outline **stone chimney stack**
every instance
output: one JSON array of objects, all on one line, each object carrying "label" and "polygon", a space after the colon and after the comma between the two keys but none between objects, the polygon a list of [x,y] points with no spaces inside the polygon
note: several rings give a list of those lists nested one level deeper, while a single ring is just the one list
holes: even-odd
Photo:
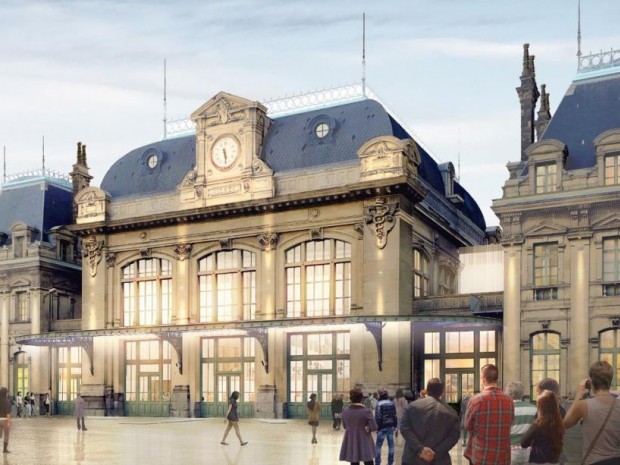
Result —
[{"label": "stone chimney stack", "polygon": [[522,45],[524,50],[523,57],[523,68],[521,78],[521,86],[516,88],[519,98],[521,109],[521,161],[528,160],[525,151],[534,141],[535,133],[535,110],[537,101],[540,95],[536,84],[535,75],[534,56],[529,56],[529,44]]},{"label": "stone chimney stack", "polygon": [[90,176],[86,158],[86,145],[83,145],[80,141],[77,144],[77,161],[73,166],[73,170],[70,174],[72,180],[73,200],[74,198],[73,207],[73,222],[75,222],[77,215],[77,205],[75,202],[76,195],[82,190],[89,187],[92,176]]},{"label": "stone chimney stack", "polygon": [[537,140],[540,140],[546,129],[551,119],[551,115],[549,101],[549,95],[546,91],[546,86],[544,83],[541,87],[541,104],[540,108],[538,112],[538,117],[535,126],[536,130]]}]

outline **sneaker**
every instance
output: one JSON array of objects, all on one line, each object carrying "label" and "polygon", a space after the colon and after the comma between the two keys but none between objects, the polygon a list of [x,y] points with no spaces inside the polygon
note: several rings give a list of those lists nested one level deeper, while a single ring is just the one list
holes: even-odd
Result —
[{"label": "sneaker", "polygon": [[220,444],[224,445],[228,445],[228,443],[227,442],[221,441]]},{"label": "sneaker", "polygon": [[242,446],[244,446],[249,443],[247,442],[241,442],[240,445]]}]

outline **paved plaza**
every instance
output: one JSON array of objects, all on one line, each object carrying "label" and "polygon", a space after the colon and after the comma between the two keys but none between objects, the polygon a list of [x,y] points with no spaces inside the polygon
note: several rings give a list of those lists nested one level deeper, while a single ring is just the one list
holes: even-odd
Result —
[{"label": "paved plaza", "polygon": [[[74,464],[137,465],[201,464],[218,465],[329,465],[344,464],[338,458],[343,431],[332,431],[330,422],[323,420],[319,428],[318,444],[312,445],[310,427],[302,420],[276,420],[242,419],[240,425],[243,439],[249,443],[241,448],[232,430],[228,438],[229,446],[219,445],[225,426],[224,419],[185,419],[130,417],[86,417],[87,432],[77,431],[74,419],[70,417],[41,417],[31,419],[14,418],[11,432],[10,453],[0,457],[0,465],[70,465]],[[579,464],[581,437],[577,427],[568,432],[566,440],[569,450],[569,464]],[[462,448],[460,444],[452,450],[453,464],[458,465],[466,463],[462,456]],[[401,463],[403,440],[399,437],[396,441],[396,465]],[[387,444],[384,444],[382,465],[387,465]]]}]

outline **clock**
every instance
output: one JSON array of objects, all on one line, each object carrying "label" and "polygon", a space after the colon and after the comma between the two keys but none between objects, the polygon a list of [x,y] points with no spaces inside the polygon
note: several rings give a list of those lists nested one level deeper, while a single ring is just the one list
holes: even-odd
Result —
[{"label": "clock", "polygon": [[230,136],[225,136],[216,141],[212,148],[211,154],[211,158],[215,166],[220,169],[228,169],[234,164],[238,157],[239,153],[239,144],[235,138]]}]

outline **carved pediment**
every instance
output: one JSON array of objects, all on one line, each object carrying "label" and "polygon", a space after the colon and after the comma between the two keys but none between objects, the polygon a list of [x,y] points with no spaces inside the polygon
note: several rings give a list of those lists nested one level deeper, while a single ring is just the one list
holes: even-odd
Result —
[{"label": "carved pediment", "polygon": [[249,100],[224,92],[220,92],[213,97],[192,113],[191,119],[198,124],[198,120],[206,121],[206,126],[213,126],[243,120],[247,118],[246,109],[253,107],[257,107],[266,113],[266,108],[258,102]]},{"label": "carved pediment", "polygon": [[360,178],[363,180],[369,180],[386,178],[407,175],[413,177],[417,177],[417,169],[421,162],[421,158],[417,147],[415,143],[412,139],[406,139],[402,140],[392,136],[382,136],[373,139],[365,143],[357,152],[361,162]]},{"label": "carved pediment", "polygon": [[592,225],[592,229],[620,229],[620,214],[614,213],[598,221]]},{"label": "carved pediment", "polygon": [[99,188],[95,187],[89,187],[80,191],[75,197],[75,202],[77,206],[77,216],[76,221],[78,224],[105,221],[108,209],[109,209],[110,196],[106,192]]},{"label": "carved pediment", "polygon": [[20,277],[10,283],[10,287],[14,288],[21,287],[30,287],[32,283],[31,281],[22,277]]},{"label": "carved pediment", "polygon": [[565,227],[556,223],[547,222],[543,222],[538,225],[524,232],[526,236],[532,236],[555,235],[562,235],[567,233],[568,229]]}]

